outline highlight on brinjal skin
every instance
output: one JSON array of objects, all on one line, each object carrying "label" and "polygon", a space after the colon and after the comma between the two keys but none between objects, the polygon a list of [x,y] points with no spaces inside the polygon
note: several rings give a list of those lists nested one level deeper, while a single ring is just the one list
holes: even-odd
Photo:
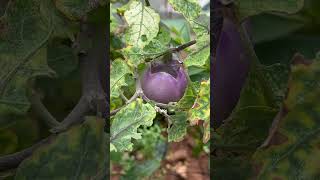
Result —
[{"label": "highlight on brinjal skin", "polygon": [[216,57],[214,60],[212,70],[213,68],[213,81],[214,85],[212,90],[213,92],[213,106],[214,120],[218,126],[229,116],[236,105],[240,96],[240,93],[246,78],[248,72],[249,66],[249,60],[246,56],[239,32],[236,26],[229,18],[225,17],[223,20],[223,25],[219,40],[216,51]]}]

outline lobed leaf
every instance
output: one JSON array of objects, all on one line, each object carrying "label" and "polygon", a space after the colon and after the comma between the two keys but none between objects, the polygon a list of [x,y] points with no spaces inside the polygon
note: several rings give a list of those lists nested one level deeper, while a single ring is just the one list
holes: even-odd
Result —
[{"label": "lobed leaf", "polygon": [[156,115],[155,109],[149,104],[144,104],[142,99],[138,98],[137,100],[129,104],[118,112],[114,117],[110,130],[111,134],[110,141],[117,150],[118,151],[131,151],[134,145],[131,143],[131,139],[141,139],[141,133],[137,133],[137,129],[141,126],[151,126]]}]

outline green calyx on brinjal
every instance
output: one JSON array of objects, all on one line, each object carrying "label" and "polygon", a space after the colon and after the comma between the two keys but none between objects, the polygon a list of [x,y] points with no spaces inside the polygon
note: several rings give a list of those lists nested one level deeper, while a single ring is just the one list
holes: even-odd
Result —
[{"label": "green calyx on brinjal", "polygon": [[161,103],[167,104],[170,102],[178,102],[183,96],[187,86],[188,82],[187,75],[182,65],[178,61],[174,60],[170,60],[165,62],[155,62],[150,65],[145,71],[141,79],[141,87],[143,91],[147,98],[156,102]]},{"label": "green calyx on brinjal", "polygon": [[242,41],[236,25],[228,18],[223,18],[223,24],[219,40],[216,51],[216,58],[213,63],[213,105],[213,112],[215,124],[216,127],[220,126],[224,119],[228,118],[238,101],[240,96],[240,93],[245,82],[246,78],[249,68],[249,60],[246,55]]}]

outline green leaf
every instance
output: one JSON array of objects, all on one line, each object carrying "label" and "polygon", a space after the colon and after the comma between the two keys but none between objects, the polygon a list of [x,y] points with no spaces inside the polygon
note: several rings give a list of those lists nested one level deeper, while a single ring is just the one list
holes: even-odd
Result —
[{"label": "green leaf", "polygon": [[185,111],[189,110],[193,105],[197,96],[196,92],[194,91],[195,85],[195,83],[191,83],[189,82],[186,90],[183,97],[181,98],[177,104],[177,106],[180,110]]},{"label": "green leaf", "polygon": [[144,104],[142,99],[138,98],[137,100],[129,104],[124,108],[119,111],[115,116],[111,126],[111,131],[110,129],[111,135],[110,142],[116,147],[117,151],[131,151],[133,146],[131,142],[131,138],[137,139],[141,139],[141,133],[137,133],[137,129],[141,126],[151,126],[156,115],[155,109],[149,104]]},{"label": "green leaf", "polygon": [[121,107],[123,104],[124,103],[121,97],[117,97],[119,98],[111,98],[110,103],[110,111],[114,110]]},{"label": "green leaf", "polygon": [[295,13],[302,9],[304,4],[304,0],[265,0],[261,1],[253,0],[235,0],[235,3],[238,9],[239,15],[241,20],[245,20],[243,19],[250,17],[248,16],[252,16],[268,11],[274,11],[286,13],[291,14]]},{"label": "green leaf", "polygon": [[158,34],[156,38],[155,39],[159,41],[162,45],[168,47],[170,45],[171,39],[171,35],[169,30],[161,26],[160,25],[160,29]]},{"label": "green leaf", "polygon": [[167,131],[168,133],[168,141],[171,142],[178,142],[182,140],[187,133],[188,122],[187,121],[187,113],[183,111],[182,111],[175,112],[175,115],[170,116],[170,118],[172,122],[171,128],[170,126]]},{"label": "green leaf", "polygon": [[22,162],[22,164],[18,167],[15,179],[32,179],[37,180],[48,179],[91,179],[100,176],[101,170],[105,168],[105,160],[107,157],[106,143],[107,137],[104,131],[105,120],[94,117],[87,117],[85,122],[83,124],[73,127],[69,130],[58,135],[47,144],[44,145],[34,152],[31,157]]},{"label": "green leaf", "polygon": [[156,37],[159,31],[159,27],[160,17],[154,10],[149,7],[145,7],[144,3],[133,1],[130,5],[129,10],[128,10],[124,13],[124,17],[127,22],[129,26],[129,28],[126,33],[126,41],[127,45],[130,45],[142,48],[147,44],[154,38]]},{"label": "green leaf", "polygon": [[110,79],[110,94],[111,98],[116,98],[120,96],[119,92],[121,88],[122,87],[127,85],[126,81],[125,80],[125,76],[131,72],[125,61],[124,61],[120,59],[116,59],[116,60],[112,62],[111,66]]},{"label": "green leaf", "polygon": [[161,19],[161,22],[170,29],[171,35],[173,40],[178,44],[182,44],[186,43],[190,41],[191,30],[187,20],[183,19]]}]

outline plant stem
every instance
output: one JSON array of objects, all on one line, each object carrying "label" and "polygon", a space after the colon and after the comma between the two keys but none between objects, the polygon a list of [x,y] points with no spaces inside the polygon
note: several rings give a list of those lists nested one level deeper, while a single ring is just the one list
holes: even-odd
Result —
[{"label": "plant stem", "polygon": [[123,91],[121,91],[119,92],[121,97],[125,102],[127,105],[128,100],[129,101],[125,95],[124,95]]},{"label": "plant stem", "polygon": [[53,128],[61,125],[61,123],[56,120],[53,116],[47,109],[43,104],[41,101],[40,95],[36,92],[33,87],[34,85],[34,79],[32,79],[28,81],[27,86],[27,96],[31,104],[31,109],[43,120],[44,120],[48,127]]},{"label": "plant stem", "polygon": [[[152,56],[150,55],[155,55],[155,57],[153,57],[151,61],[160,57],[167,54],[172,53],[178,52],[181,51],[186,48],[195,44],[196,42],[196,40],[192,40],[192,41],[186,43],[179,46],[170,48],[164,51],[159,53],[154,53],[144,54],[142,55],[147,55]],[[132,55],[135,55],[133,52]]]}]

